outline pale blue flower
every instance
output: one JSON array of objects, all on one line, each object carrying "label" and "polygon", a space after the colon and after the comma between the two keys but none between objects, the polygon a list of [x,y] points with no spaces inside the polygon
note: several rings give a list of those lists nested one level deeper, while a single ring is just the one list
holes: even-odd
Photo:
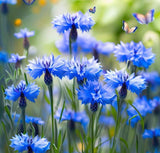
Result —
[{"label": "pale blue flower", "polygon": [[108,104],[112,104],[113,101],[115,101],[116,95],[114,91],[106,86],[104,86],[101,82],[95,81],[87,81],[87,83],[82,86],[79,87],[79,89],[77,89],[78,93],[78,99],[82,101],[82,104],[85,104],[92,103],[90,104],[99,103],[103,105]]},{"label": "pale blue flower", "polygon": [[37,136],[33,138],[28,136],[28,134],[22,134],[20,135],[14,135],[16,136],[11,138],[13,139],[10,139],[11,143],[10,147],[14,148],[15,151],[23,152],[24,151],[32,152],[37,153],[44,153],[48,150],[50,149],[50,141],[49,143],[47,139],[43,137],[44,138],[39,138],[41,137]]},{"label": "pale blue flower", "polygon": [[65,74],[67,70],[65,61],[61,58],[57,57],[58,58],[54,58],[54,56],[52,53],[49,57],[45,56],[44,56],[41,58],[37,58],[29,61],[29,64],[27,66],[27,71],[32,78],[35,79],[38,77],[39,77],[44,73],[49,73],[50,75],[52,74],[59,77],[60,78],[61,78],[66,75]]},{"label": "pale blue flower", "polygon": [[19,62],[27,57],[25,56],[20,56],[17,54],[11,54],[11,58],[9,60],[10,63],[15,63]]},{"label": "pale blue flower", "polygon": [[35,35],[35,32],[33,31],[29,31],[26,27],[25,29],[21,29],[20,32],[16,33],[14,33],[14,35],[17,39],[22,38],[30,37]]},{"label": "pale blue flower", "polygon": [[63,33],[68,30],[73,28],[73,25],[76,29],[80,29],[83,33],[85,31],[89,31],[94,24],[94,22],[89,14],[90,13],[83,14],[82,12],[78,12],[74,14],[69,14],[69,13],[59,16],[52,21],[53,27],[56,28],[58,33]]},{"label": "pale blue flower", "polygon": [[24,96],[25,97],[32,102],[35,102],[35,100],[38,96],[40,91],[39,92],[39,87],[33,83],[26,85],[25,81],[21,80],[19,84],[15,87],[14,85],[11,86],[6,89],[5,90],[5,95],[6,95],[5,99],[13,101],[19,100],[17,99]]},{"label": "pale blue flower", "polygon": [[68,70],[67,74],[69,77],[69,79],[71,79],[75,77],[76,77],[78,82],[81,83],[85,80],[84,79],[90,80],[94,81],[92,80],[98,80],[100,76],[102,71],[102,67],[94,58],[87,60],[87,58],[83,57],[81,61],[78,59],[74,58],[73,57],[71,61],[69,60],[67,64],[68,64]]},{"label": "pale blue flower", "polygon": [[152,52],[152,48],[150,48],[146,49],[144,45],[143,46],[142,42],[136,43],[132,41],[129,43],[124,44],[123,42],[122,42],[115,47],[115,52],[114,50],[115,55],[120,62],[124,62],[131,61],[133,64],[134,65],[138,67],[142,67],[147,68],[154,62],[155,56]]},{"label": "pale blue flower", "polygon": [[14,5],[17,3],[17,0],[0,0],[0,5],[2,3],[6,3]]},{"label": "pale blue flower", "polygon": [[118,70],[120,71],[114,70],[116,71],[107,71],[107,72],[104,76],[105,79],[104,79],[107,84],[107,86],[111,87],[115,89],[119,87],[123,88],[123,87],[129,90],[134,93],[138,94],[142,92],[142,89],[143,91],[146,87],[146,84],[145,79],[140,76],[135,76],[134,73],[129,76],[127,72],[124,70]]}]

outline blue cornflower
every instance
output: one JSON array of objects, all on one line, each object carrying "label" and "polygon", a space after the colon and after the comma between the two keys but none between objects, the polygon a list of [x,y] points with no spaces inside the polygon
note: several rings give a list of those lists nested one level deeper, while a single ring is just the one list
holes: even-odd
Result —
[{"label": "blue cornflower", "polygon": [[33,138],[28,136],[28,134],[23,134],[23,133],[20,135],[15,135],[15,137],[11,137],[13,138],[9,140],[11,140],[11,144],[10,147],[15,148],[13,149],[20,152],[27,151],[29,152],[27,153],[44,153],[48,150],[50,149],[50,142],[47,142],[49,141],[45,138],[41,138],[38,136],[37,136]]},{"label": "blue cornflower", "polygon": [[26,101],[25,97],[26,98],[32,102],[35,102],[35,100],[38,96],[40,91],[39,92],[39,87],[33,83],[26,85],[25,81],[21,80],[19,84],[15,87],[14,85],[11,86],[6,89],[5,90],[5,95],[6,95],[5,99],[13,101],[19,100],[17,99],[20,98],[19,105],[21,107],[26,107]]},{"label": "blue cornflower", "polygon": [[17,0],[0,0],[0,4],[5,3],[12,4],[13,5],[17,3]]},{"label": "blue cornflower", "polygon": [[158,97],[154,97],[151,101],[150,99],[150,103],[152,107],[153,111],[156,115],[159,115],[160,111],[160,98]]},{"label": "blue cornflower", "polygon": [[152,141],[154,148],[155,146],[155,148],[159,146],[159,141],[157,137],[160,137],[160,129],[145,129],[144,134],[143,132],[143,137],[144,139],[148,138],[152,138],[154,140]]},{"label": "blue cornflower", "polygon": [[[68,110],[64,109],[63,112],[61,119],[61,121],[65,121],[66,120],[70,122],[68,122],[69,124],[69,128],[72,130],[76,129],[75,128],[75,122],[77,122],[81,123],[85,128],[86,126],[89,121],[89,119],[85,112],[75,112],[71,110]],[[58,109],[58,110],[55,115],[54,118],[56,118],[58,121],[60,118],[62,109]]]},{"label": "blue cornflower", "polygon": [[28,38],[29,37],[36,35],[35,34],[35,32],[33,31],[29,31],[26,27],[25,29],[21,29],[20,32],[16,33],[14,33],[14,35],[17,39],[22,38],[24,38],[23,43],[23,45],[24,49],[28,50],[30,46],[30,44]]},{"label": "blue cornflower", "polygon": [[114,50],[115,55],[120,62],[125,62],[129,61],[133,63],[133,65],[137,66],[138,67],[142,67],[147,68],[154,62],[155,56],[152,52],[152,48],[150,48],[146,49],[142,43],[143,42],[136,43],[132,41],[129,43],[124,44],[123,42],[122,42],[115,47],[115,52]]},{"label": "blue cornflower", "polygon": [[145,77],[145,79],[147,83],[153,90],[160,85],[160,77],[158,73],[159,72],[154,71],[152,72],[140,72],[139,75],[141,75],[144,79]]},{"label": "blue cornflower", "polygon": [[74,14],[70,14],[68,13],[60,16],[56,18],[52,21],[53,27],[56,28],[58,33],[63,33],[68,30],[73,28],[74,25],[76,29],[80,29],[82,32],[87,31],[89,31],[94,24],[95,24],[90,15],[88,14],[90,13],[83,14],[83,13],[79,11],[80,12],[78,12]]},{"label": "blue cornflower", "polygon": [[79,89],[77,89],[78,93],[78,99],[82,101],[82,104],[86,104],[90,103],[91,104],[90,107],[92,111],[96,111],[98,106],[98,104],[103,104],[101,105],[110,104],[114,101],[115,101],[116,95],[113,90],[112,90],[109,88],[105,86],[101,83],[97,81],[87,81],[84,85],[79,87]]},{"label": "blue cornflower", "polygon": [[53,54],[48,57],[47,56],[43,56],[41,59],[39,58],[34,59],[29,61],[29,64],[27,66],[27,70],[30,76],[34,79],[36,79],[36,78],[41,76],[44,72],[45,73],[44,80],[44,82],[48,85],[52,84],[52,78],[51,74],[60,78],[61,78],[66,75],[65,74],[67,70],[67,68],[65,62],[62,58],[56,57],[58,58],[54,58],[54,55]]},{"label": "blue cornflower", "polygon": [[[134,102],[133,103],[133,104],[137,109],[144,118],[148,113],[152,113],[152,107],[149,99],[148,101],[146,96],[142,96],[144,97],[140,97],[136,98]],[[127,110],[127,111],[129,118],[129,119],[133,117],[134,115],[135,117],[129,122],[131,122],[131,126],[134,127],[135,124],[141,119],[139,115],[136,110],[132,107],[130,106]]]},{"label": "blue cornflower", "polygon": [[80,84],[82,84],[83,83],[85,79],[90,80],[98,80],[101,74],[102,70],[102,66],[97,62],[98,61],[93,58],[88,60],[86,60],[88,59],[84,57],[83,56],[82,61],[75,59],[77,58],[72,58],[72,60],[69,60],[67,64],[68,64],[68,71],[67,76],[68,74],[69,79],[71,79],[75,77],[77,78],[77,82]]},{"label": "blue cornflower", "polygon": [[118,70],[120,71],[114,70],[116,71],[107,71],[107,72],[104,76],[105,79],[104,80],[106,81],[107,85],[115,89],[119,87],[121,87],[119,91],[119,94],[121,98],[125,98],[127,95],[127,89],[137,94],[141,93],[143,89],[144,90],[146,88],[146,84],[145,79],[140,76],[135,76],[134,73],[129,76],[125,70]]},{"label": "blue cornflower", "polygon": [[22,29],[21,28],[20,32],[16,33],[14,33],[14,35],[17,39],[21,38],[30,37],[35,35],[35,32],[34,31],[30,31],[26,28]]},{"label": "blue cornflower", "polygon": [[[72,50],[74,54],[77,54],[82,52],[85,53],[94,53],[95,51],[99,54],[102,54],[107,56],[111,54],[114,50],[115,44],[111,42],[108,42],[104,43],[100,41],[96,41],[96,39],[85,33],[83,33],[79,35],[78,36],[76,41],[72,43]],[[70,53],[69,48],[69,32],[65,32],[63,35],[63,39],[59,41],[56,42],[56,47],[58,48],[60,52],[64,53],[68,53],[68,54]]]},{"label": "blue cornflower", "polygon": [[22,61],[22,60],[26,58],[26,56],[20,56],[17,54],[11,54],[11,58],[9,59],[9,63],[15,63],[15,67],[17,68],[21,66],[20,65]]},{"label": "blue cornflower", "polygon": [[7,52],[3,51],[0,51],[0,63],[2,63],[3,64],[8,62],[8,56]]},{"label": "blue cornflower", "polygon": [[113,117],[109,116],[110,117],[103,115],[101,115],[99,119],[99,123],[104,125],[108,127],[112,127],[115,126],[115,121]]},{"label": "blue cornflower", "polygon": [[10,4],[15,5],[17,2],[17,0],[0,0],[0,4],[2,4],[2,6],[1,10],[3,14],[7,14],[8,12],[8,8],[7,4]]},{"label": "blue cornflower", "polygon": [[159,137],[160,135],[160,129],[145,129],[144,133],[143,134],[143,138],[148,138]]},{"label": "blue cornflower", "polygon": [[115,45],[114,43],[110,42],[106,42],[104,43],[100,41],[98,41],[93,37],[87,34],[82,34],[78,37],[77,42],[81,50],[82,51],[88,53],[94,53],[95,50],[97,53],[102,54],[107,56],[111,54],[112,53],[113,53]]},{"label": "blue cornflower", "polygon": [[[44,125],[45,123],[42,119],[38,117],[34,117],[28,116],[26,114],[25,118],[25,122],[28,123],[34,123],[40,125]],[[12,118],[13,118],[15,123],[17,123],[18,122],[20,118],[20,114],[18,114],[12,113]]]}]

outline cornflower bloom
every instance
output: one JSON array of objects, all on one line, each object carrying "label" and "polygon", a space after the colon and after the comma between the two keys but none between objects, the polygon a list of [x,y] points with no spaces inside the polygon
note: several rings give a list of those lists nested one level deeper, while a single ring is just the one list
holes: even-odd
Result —
[{"label": "cornflower bloom", "polygon": [[123,42],[122,42],[115,47],[115,52],[114,50],[115,55],[120,62],[125,62],[129,61],[133,63],[132,64],[138,67],[142,67],[147,68],[154,62],[155,56],[152,52],[152,48],[150,48],[146,49],[144,45],[143,46],[142,42],[136,43],[132,41],[129,43],[124,44]]},{"label": "cornflower bloom", "polygon": [[[39,129],[38,125],[44,125],[45,123],[42,119],[38,117],[34,117],[28,116],[26,114],[25,118],[25,122],[29,124],[30,122],[34,128],[34,132],[35,136],[39,134]],[[24,132],[23,123],[22,125],[22,120],[20,120],[20,114],[18,114],[12,113],[12,117],[15,123],[19,123],[17,122],[20,121],[18,129],[18,133],[20,134]],[[31,130],[32,132],[32,129]]]},{"label": "cornflower bloom", "polygon": [[160,129],[145,129],[144,134],[143,132],[143,137],[144,139],[148,138],[152,138],[153,139],[153,143],[152,141],[154,147],[158,147],[159,146],[159,142],[157,137],[160,137]]},{"label": "cornflower bloom", "polygon": [[[142,96],[144,97],[140,97],[136,98],[134,102],[133,101],[133,106],[135,106],[140,113],[142,117],[145,117],[148,113],[152,113],[152,111],[153,109],[151,104],[149,99],[148,101],[146,96]],[[130,106],[127,110],[127,111],[131,125],[133,128],[135,124],[141,119],[139,115],[136,110],[132,107]],[[131,117],[136,116],[133,118]],[[131,118],[133,119],[130,120],[130,118]]]},{"label": "cornflower bloom", "polygon": [[94,80],[98,80],[101,74],[102,70],[102,66],[97,62],[98,61],[93,58],[88,60],[86,59],[88,58],[83,57],[81,62],[78,58],[78,61],[76,58],[72,58],[71,62],[70,59],[67,63],[68,70],[67,74],[69,78],[69,79],[73,79],[75,76],[77,79],[78,84],[83,84],[85,80],[89,80],[93,81]]},{"label": "cornflower bloom", "polygon": [[[111,42],[108,42],[104,43],[100,41],[96,41],[95,38],[94,38],[89,35],[85,33],[79,34],[76,41],[72,43],[72,48],[73,52],[75,55],[82,52],[85,53],[93,53],[95,59],[98,59],[98,55],[101,54],[108,56],[109,55],[114,51],[115,44]],[[56,46],[59,50],[60,52],[65,53],[69,53],[69,33],[67,32],[66,31],[63,35],[63,39],[56,42]]]},{"label": "cornflower bloom", "polygon": [[26,99],[30,100],[31,102],[35,102],[35,100],[38,96],[40,91],[38,86],[33,83],[26,85],[25,81],[21,80],[19,84],[15,87],[14,85],[11,86],[6,89],[5,90],[5,95],[6,95],[5,99],[13,101],[19,100],[17,99],[20,98],[19,102],[19,106],[22,108],[25,108],[26,106]]},{"label": "cornflower bloom", "polygon": [[114,70],[116,71],[107,71],[107,72],[104,76],[105,79],[104,79],[107,84],[107,86],[111,87],[111,88],[115,89],[119,87],[120,87],[119,93],[120,97],[124,99],[127,95],[127,89],[134,93],[138,94],[142,92],[142,89],[143,91],[146,87],[146,84],[145,79],[140,76],[135,76],[134,73],[129,76],[125,70],[118,70],[120,71]]},{"label": "cornflower bloom", "polygon": [[14,33],[14,35],[17,39],[22,38],[24,38],[23,45],[24,49],[28,50],[30,45],[28,38],[29,37],[36,35],[35,34],[35,32],[33,31],[29,31],[26,27],[25,29],[21,29],[20,32],[16,33]]},{"label": "cornflower bloom", "polygon": [[[26,114],[25,122],[28,123],[35,123],[39,125],[43,125],[46,123],[39,117],[35,117],[27,116]],[[13,113],[12,116],[12,117],[14,120],[16,124],[18,122],[20,118],[20,114],[17,114]]]},{"label": "cornflower bloom", "polygon": [[1,52],[0,50],[0,63],[2,63],[3,64],[8,62],[8,56],[7,52],[6,52],[2,50]]},{"label": "cornflower bloom", "polygon": [[158,97],[154,97],[151,101],[150,99],[150,103],[152,107],[153,111],[156,115],[159,115],[160,111],[160,98]]},{"label": "cornflower bloom", "polygon": [[112,89],[108,88],[108,87],[103,85],[101,82],[95,81],[87,81],[84,85],[79,87],[79,89],[77,89],[78,93],[78,99],[82,101],[82,104],[86,104],[90,103],[90,107],[91,111],[95,112],[96,110],[97,112],[98,104],[106,105],[104,104],[111,104],[115,101],[116,95]]},{"label": "cornflower bloom", "polygon": [[[75,122],[77,122],[83,125],[84,127],[84,129],[89,121],[89,119],[85,112],[75,112],[71,110],[68,110],[64,109],[63,112],[62,116],[60,121],[68,121],[68,125],[70,130],[74,130],[75,128]],[[56,118],[58,121],[60,118],[62,109],[58,109],[58,110],[55,115],[54,118]]]},{"label": "cornflower bloom", "polygon": [[110,42],[106,42],[104,43],[100,41],[98,41],[93,37],[89,36],[91,35],[86,34],[82,34],[78,37],[77,42],[78,44],[80,49],[84,52],[88,53],[92,53],[96,60],[97,59],[99,62],[99,54],[102,54],[108,56],[112,53],[113,53],[115,45],[114,43]]},{"label": "cornflower bloom", "polygon": [[34,59],[29,61],[29,64],[27,66],[27,71],[30,76],[34,79],[36,79],[36,78],[41,76],[44,72],[45,73],[44,77],[44,81],[48,86],[52,84],[52,76],[51,74],[60,78],[61,78],[66,75],[65,74],[67,70],[66,64],[65,61],[61,58],[58,57],[56,58],[55,59],[53,54],[48,57],[47,56],[43,56],[41,59],[39,58]]},{"label": "cornflower bloom", "polygon": [[152,90],[156,89],[160,84],[160,74],[159,76],[158,72],[154,71],[150,72],[146,72],[142,71],[143,72],[139,72],[138,75],[140,75],[144,78],[145,78],[146,81],[149,87],[151,87]]},{"label": "cornflower bloom", "polygon": [[11,143],[10,147],[14,148],[15,151],[23,152],[24,151],[28,151],[28,153],[44,153],[48,150],[50,149],[50,142],[45,138],[41,138],[38,136],[37,136],[33,138],[28,136],[28,134],[22,134],[20,135],[14,135],[16,136],[11,138],[13,139],[10,139]]},{"label": "cornflower bloom", "polygon": [[7,14],[8,12],[8,8],[7,4],[10,4],[15,5],[17,2],[17,0],[0,0],[0,4],[2,4],[2,6],[1,10],[3,14]]},{"label": "cornflower bloom", "polygon": [[83,13],[79,11],[80,12],[78,12],[74,14],[69,14],[69,13],[61,15],[61,16],[55,18],[52,22],[54,28],[56,28],[58,33],[64,33],[66,31],[70,30],[70,38],[73,42],[76,41],[78,33],[77,35],[77,29],[79,29],[83,32],[85,31],[89,31],[94,24],[95,24],[88,12],[85,14],[83,14]]},{"label": "cornflower bloom", "polygon": [[20,67],[22,60],[26,58],[26,56],[20,56],[17,54],[11,54],[11,57],[8,62],[11,63],[15,63],[15,67],[16,69]]}]

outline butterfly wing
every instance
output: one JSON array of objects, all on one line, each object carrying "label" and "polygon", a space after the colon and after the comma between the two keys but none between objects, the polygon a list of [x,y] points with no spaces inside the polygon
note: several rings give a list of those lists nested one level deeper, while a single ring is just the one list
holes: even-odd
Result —
[{"label": "butterfly wing", "polygon": [[133,15],[140,24],[147,24],[145,16],[142,14],[137,13],[133,13]]},{"label": "butterfly wing", "polygon": [[146,24],[147,24],[153,21],[154,15],[155,10],[153,8],[152,10],[148,11],[146,15],[145,14]]},{"label": "butterfly wing", "polygon": [[123,23],[122,29],[127,33],[128,33],[129,27],[128,25],[124,20]]},{"label": "butterfly wing", "polygon": [[30,5],[34,3],[36,1],[34,0],[23,0],[23,1],[26,5]]},{"label": "butterfly wing", "polygon": [[137,28],[136,26],[131,28],[128,30],[128,33],[133,33],[137,30],[138,26]]},{"label": "butterfly wing", "polygon": [[134,33],[136,31],[137,27],[133,27],[130,29],[128,25],[124,20],[123,23],[122,29],[127,33]]},{"label": "butterfly wing", "polygon": [[96,11],[96,7],[94,5],[93,10],[91,7],[89,10],[90,13],[95,13]]}]

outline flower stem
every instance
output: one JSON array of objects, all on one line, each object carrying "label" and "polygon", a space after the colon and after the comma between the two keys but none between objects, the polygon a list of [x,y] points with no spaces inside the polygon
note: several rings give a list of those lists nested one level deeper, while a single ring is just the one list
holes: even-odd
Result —
[{"label": "flower stem", "polygon": [[51,115],[52,129],[52,142],[54,145],[54,109],[53,96],[53,90],[52,85],[49,85],[48,88],[50,97],[51,111]]},{"label": "flower stem", "polygon": [[115,148],[116,143],[116,139],[118,132],[120,120],[121,116],[120,117],[121,107],[122,99],[118,100],[120,101],[117,100],[118,108],[118,112],[116,122],[115,132],[114,136],[113,143],[111,151],[111,153],[113,153]]},{"label": "flower stem", "polygon": [[26,129],[25,120],[25,108],[21,108],[21,116],[23,127],[23,133],[26,133]]},{"label": "flower stem", "polygon": [[91,119],[91,148],[92,146],[91,150],[92,149],[91,153],[94,153],[94,112],[92,112]]},{"label": "flower stem", "polygon": [[70,35],[69,38],[69,46],[70,56],[70,60],[72,57],[72,41]]}]

